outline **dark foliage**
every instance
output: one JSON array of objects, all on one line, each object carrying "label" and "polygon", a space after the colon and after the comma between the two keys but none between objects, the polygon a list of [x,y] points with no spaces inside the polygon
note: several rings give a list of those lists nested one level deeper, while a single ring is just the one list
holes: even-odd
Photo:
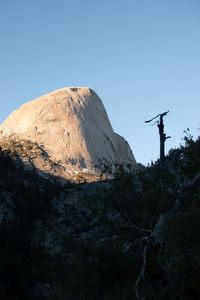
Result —
[{"label": "dark foliage", "polygon": [[[163,163],[157,162],[148,167],[141,167],[135,171],[119,166],[116,171],[114,179],[107,181],[109,188],[82,195],[81,205],[90,211],[89,217],[81,218],[81,212],[75,207],[69,205],[68,212],[80,225],[73,234],[67,234],[62,232],[56,233],[53,239],[54,243],[47,247],[39,240],[35,240],[38,220],[46,226],[57,213],[51,204],[51,200],[65,191],[67,187],[62,187],[55,179],[49,180],[43,179],[33,172],[26,173],[21,165],[1,151],[0,172],[1,203],[6,202],[6,197],[11,199],[15,206],[10,208],[12,217],[4,216],[0,226],[0,299],[94,300],[100,300],[159,299],[163,300],[172,299],[194,300],[200,298],[200,180],[192,181],[200,171],[200,139],[194,141],[188,133],[184,139],[185,144],[178,149],[171,150]],[[80,238],[81,233],[91,233],[93,238]],[[162,244],[155,234],[157,226],[159,226],[159,234],[163,240]],[[169,215],[161,226],[158,220]],[[179,203],[174,214],[170,214],[176,203]],[[58,240],[62,247],[56,247]],[[53,231],[51,226],[48,230]]]},{"label": "dark foliage", "polygon": [[[60,185],[49,180],[44,179],[40,177],[33,171],[29,172],[25,171],[23,165],[19,159],[13,160],[6,152],[0,151],[0,203],[3,214],[4,215],[0,225],[0,299],[31,299],[30,292],[35,283],[34,275],[32,269],[34,264],[38,264],[42,258],[42,252],[39,246],[32,246],[31,233],[34,228],[34,224],[37,219],[43,218],[51,199],[59,193],[62,189]],[[6,199],[10,199],[10,202],[15,204],[10,210],[11,217],[7,216],[10,203],[6,204]]]}]

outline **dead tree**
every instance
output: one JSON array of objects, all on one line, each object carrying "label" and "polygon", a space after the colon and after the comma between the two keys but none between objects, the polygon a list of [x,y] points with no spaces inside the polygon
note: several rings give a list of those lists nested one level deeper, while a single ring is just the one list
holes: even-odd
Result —
[{"label": "dead tree", "polygon": [[[142,228],[136,225],[132,225],[132,227],[136,228],[138,231],[146,233],[145,235],[135,241],[135,244],[145,245],[142,248],[142,265],[141,270],[138,276],[134,286],[136,296],[137,300],[145,299],[139,294],[139,286],[142,281],[154,295],[154,288],[149,284],[145,283],[145,273],[148,268],[147,255],[149,251],[153,252],[155,258],[157,258],[156,260],[162,271],[167,276],[162,278],[160,282],[166,279],[169,271],[166,267],[160,260],[159,253],[161,248],[165,247],[169,243],[167,233],[170,227],[173,222],[174,218],[181,215],[191,203],[188,193],[200,186],[200,172],[197,173],[192,179],[182,178],[182,174],[177,170],[175,166],[175,162],[179,157],[180,152],[176,152],[172,158],[172,160],[165,165],[166,171],[167,171],[174,176],[177,185],[176,198],[175,202],[171,208],[165,213],[161,215],[152,229],[148,228]],[[177,260],[178,261],[181,257],[174,255],[171,260],[170,264]],[[185,256],[190,256],[190,253],[186,253]],[[182,285],[184,288],[184,278]]]},{"label": "dead tree", "polygon": [[170,138],[170,136],[167,136],[166,138],[166,134],[164,132],[164,126],[163,117],[167,115],[169,111],[167,111],[161,114],[158,114],[158,115],[149,120],[145,121],[145,123],[148,123],[159,117],[159,121],[156,121],[153,125],[156,123],[157,123],[157,126],[159,130],[160,140],[160,161],[163,162],[165,157],[165,143],[166,139]]}]

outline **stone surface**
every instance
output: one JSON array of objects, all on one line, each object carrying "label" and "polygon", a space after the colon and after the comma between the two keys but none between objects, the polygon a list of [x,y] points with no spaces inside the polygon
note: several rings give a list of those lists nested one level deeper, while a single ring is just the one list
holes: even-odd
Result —
[{"label": "stone surface", "polygon": [[47,152],[51,160],[66,168],[68,172],[74,173],[81,169],[85,169],[94,170],[94,165],[97,164],[99,159],[105,159],[113,163],[120,163],[125,162],[135,165],[136,161],[128,144],[125,139],[114,132],[110,123],[105,109],[101,100],[93,90],[86,87],[67,87],[55,91],[24,104],[15,111],[4,121],[0,127],[1,135],[19,139],[27,139],[37,144]]}]

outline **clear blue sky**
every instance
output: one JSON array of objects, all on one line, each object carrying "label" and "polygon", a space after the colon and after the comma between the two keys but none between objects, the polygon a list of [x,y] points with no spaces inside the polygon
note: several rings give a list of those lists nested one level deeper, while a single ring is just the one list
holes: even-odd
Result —
[{"label": "clear blue sky", "polygon": [[200,125],[200,0],[66,0],[0,0],[0,86],[1,104],[0,123],[15,109],[24,103],[54,90],[67,86],[88,86],[94,89],[101,98],[106,108],[110,120],[115,131],[127,139],[135,155],[137,161],[145,164],[157,159],[159,155],[159,140],[157,126],[151,127],[143,121],[169,109],[169,114],[165,119],[166,133],[173,137],[166,142],[167,150],[178,146],[182,142],[183,130],[189,127],[195,137],[200,133],[197,129]]}]

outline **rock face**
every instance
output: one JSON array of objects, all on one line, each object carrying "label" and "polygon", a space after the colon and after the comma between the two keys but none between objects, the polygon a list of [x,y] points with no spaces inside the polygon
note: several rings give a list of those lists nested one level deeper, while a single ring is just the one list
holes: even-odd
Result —
[{"label": "rock face", "polygon": [[90,170],[94,170],[94,165],[98,163],[98,160],[104,158],[112,163],[118,163],[125,162],[135,165],[136,161],[128,144],[125,139],[114,132],[110,123],[102,101],[94,91],[86,87],[66,87],[53,92],[26,103],[13,112],[0,126],[0,130],[3,136],[13,137],[19,139],[26,139],[36,143],[46,151],[51,159],[64,167],[72,173],[85,168]]}]

